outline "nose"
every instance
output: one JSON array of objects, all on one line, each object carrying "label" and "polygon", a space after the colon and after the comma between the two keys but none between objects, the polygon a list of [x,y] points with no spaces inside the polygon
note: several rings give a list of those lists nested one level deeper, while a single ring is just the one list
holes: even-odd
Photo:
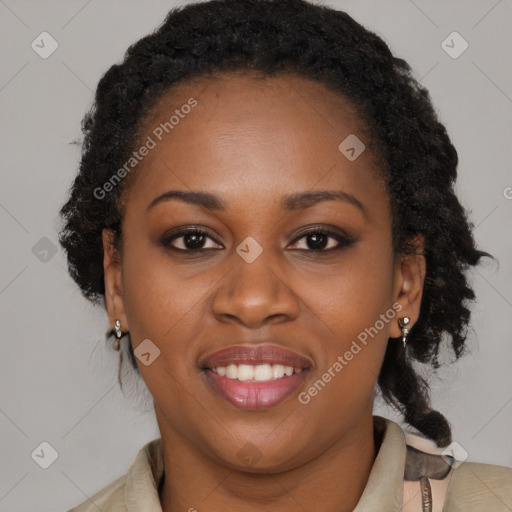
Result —
[{"label": "nose", "polygon": [[249,328],[257,328],[269,323],[279,323],[293,320],[298,316],[299,308],[298,296],[293,292],[289,281],[290,275],[286,276],[279,265],[271,262],[264,252],[254,261],[249,263],[237,254],[233,254],[233,265],[232,269],[221,282],[212,302],[212,314],[221,322],[236,321]]}]

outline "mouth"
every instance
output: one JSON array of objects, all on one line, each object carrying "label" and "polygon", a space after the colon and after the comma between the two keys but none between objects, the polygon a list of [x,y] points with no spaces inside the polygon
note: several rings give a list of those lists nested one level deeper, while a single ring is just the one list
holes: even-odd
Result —
[{"label": "mouth", "polygon": [[256,345],[232,347],[215,353],[204,361],[202,369],[212,390],[237,408],[255,410],[274,406],[282,402],[296,391],[304,381],[312,365],[309,360],[281,347],[273,345]]}]

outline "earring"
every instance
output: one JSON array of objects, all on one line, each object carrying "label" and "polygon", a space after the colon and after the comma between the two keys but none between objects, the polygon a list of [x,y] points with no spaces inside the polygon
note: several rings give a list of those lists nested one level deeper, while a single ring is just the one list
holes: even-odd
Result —
[{"label": "earring", "polygon": [[115,323],[114,327],[116,339],[115,339],[113,347],[115,351],[119,351],[120,349],[120,339],[122,336],[121,326],[119,320],[116,320]]},{"label": "earring", "polygon": [[402,340],[404,349],[406,347],[406,343],[407,337],[410,331],[410,330],[406,328],[406,325],[408,325],[410,321],[409,317],[398,318],[398,323],[400,328],[402,332]]}]

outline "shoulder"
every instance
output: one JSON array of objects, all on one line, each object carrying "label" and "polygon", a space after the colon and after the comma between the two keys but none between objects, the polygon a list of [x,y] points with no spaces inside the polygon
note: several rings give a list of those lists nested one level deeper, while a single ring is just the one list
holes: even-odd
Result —
[{"label": "shoulder", "polygon": [[404,510],[421,510],[419,495],[419,481],[422,476],[428,477],[434,509],[446,512],[512,512],[512,468],[496,465],[473,462],[459,462],[452,452],[438,446],[432,441],[421,436],[418,432],[404,431],[407,447],[407,453],[405,467],[404,496]]},{"label": "shoulder", "polygon": [[127,475],[123,475],[101,490],[96,493],[85,501],[77,506],[69,510],[68,512],[98,512],[98,510],[102,510],[112,512],[126,512],[125,500],[124,499]]},{"label": "shoulder", "polygon": [[509,512],[512,508],[512,468],[502,466],[480,463],[466,462],[454,469],[446,500],[446,512],[467,512],[478,511]]},{"label": "shoulder", "polygon": [[123,475],[68,512],[96,512],[100,511],[117,512],[127,512],[127,506],[131,507],[130,510],[160,510],[157,487],[164,473],[164,458],[161,437],[147,443],[138,453],[128,471]]}]

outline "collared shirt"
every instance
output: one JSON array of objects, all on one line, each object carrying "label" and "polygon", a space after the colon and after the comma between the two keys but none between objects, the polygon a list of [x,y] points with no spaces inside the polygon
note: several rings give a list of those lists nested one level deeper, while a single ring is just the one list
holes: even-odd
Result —
[{"label": "collared shirt", "polygon": [[[146,444],[139,452],[126,474],[119,478],[84,502],[67,512],[109,512],[162,512],[158,490],[164,471],[164,457],[161,437]],[[404,432],[398,423],[374,415],[374,423],[382,428],[382,441],[364,490],[356,507],[353,512],[403,512],[404,473],[407,450]],[[512,468],[479,463],[465,462],[452,471],[451,481],[442,512],[512,512]],[[433,512],[441,511],[434,508]]]}]

